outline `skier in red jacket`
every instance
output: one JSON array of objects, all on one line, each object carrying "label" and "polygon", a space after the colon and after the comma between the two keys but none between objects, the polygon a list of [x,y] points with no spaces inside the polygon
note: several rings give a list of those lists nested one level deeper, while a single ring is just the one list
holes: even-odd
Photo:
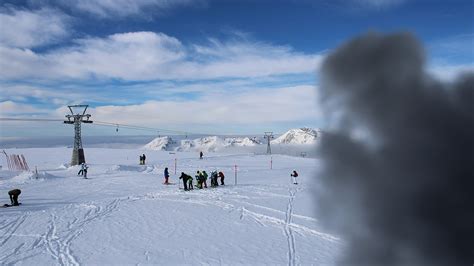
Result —
[{"label": "skier in red jacket", "polygon": [[218,178],[219,176],[221,180],[221,185],[224,185],[224,179],[225,177],[222,171],[221,170],[218,174]]}]

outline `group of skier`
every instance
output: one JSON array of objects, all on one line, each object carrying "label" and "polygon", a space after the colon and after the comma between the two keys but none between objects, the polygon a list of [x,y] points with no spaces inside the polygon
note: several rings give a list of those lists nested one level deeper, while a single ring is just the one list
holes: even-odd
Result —
[{"label": "group of skier", "polygon": [[[198,170],[195,175],[196,181],[196,187],[200,189],[207,188],[207,180],[209,176],[207,172],[205,171],[200,171]],[[222,171],[216,172],[218,171],[213,171],[210,176],[211,182],[211,187],[215,187],[219,186],[218,182],[218,178],[220,178],[220,181],[221,185],[225,185],[224,182],[225,177],[223,172]],[[182,172],[180,177],[178,178],[182,180],[184,188],[185,191],[194,189],[193,181],[193,177],[183,172]],[[166,175],[166,169],[168,168],[165,168],[165,180],[167,180]]]},{"label": "group of skier", "polygon": [[143,155],[139,156],[140,162],[139,164],[141,165],[145,165],[145,163],[146,157],[144,153]]}]

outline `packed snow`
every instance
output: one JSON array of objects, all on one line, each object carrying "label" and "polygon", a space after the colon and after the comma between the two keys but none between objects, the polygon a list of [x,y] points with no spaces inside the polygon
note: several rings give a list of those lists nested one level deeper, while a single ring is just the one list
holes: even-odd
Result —
[{"label": "packed snow", "polygon": [[[343,245],[343,241],[337,236],[322,229],[314,212],[311,186],[318,184],[315,173],[318,167],[318,160],[284,155],[263,155],[220,153],[207,153],[201,161],[197,152],[173,152],[142,149],[123,149],[85,148],[85,154],[89,165],[88,180],[76,175],[81,167],[67,165],[71,155],[71,148],[27,148],[5,150],[7,153],[24,154],[31,168],[37,167],[37,172],[19,172],[6,170],[6,161],[1,161],[3,167],[0,171],[0,198],[3,203],[9,203],[8,191],[15,188],[23,190],[18,200],[23,204],[18,207],[0,208],[0,264],[61,265],[94,264],[248,264],[287,265],[306,264],[333,264]],[[182,171],[194,176],[197,170],[205,170],[209,173],[215,169],[225,173],[225,186],[184,192],[178,178]],[[172,185],[162,185],[164,166],[169,168]],[[293,169],[299,171],[298,186],[292,183],[290,175]],[[146,165],[138,165],[138,158],[142,154],[147,154]],[[235,184],[235,168],[238,176]]]}]

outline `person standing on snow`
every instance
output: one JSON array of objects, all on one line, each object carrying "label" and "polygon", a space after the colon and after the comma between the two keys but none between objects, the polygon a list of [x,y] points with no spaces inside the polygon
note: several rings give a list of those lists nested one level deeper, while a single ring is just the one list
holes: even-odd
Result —
[{"label": "person standing on snow", "polygon": [[85,162],[81,163],[81,169],[79,171],[77,175],[79,175],[77,176],[81,175],[83,176],[84,174],[84,167],[85,163],[83,163]]},{"label": "person standing on snow", "polygon": [[206,171],[203,171],[202,173],[203,177],[204,187],[207,188],[207,183],[208,173],[207,175]]},{"label": "person standing on snow", "polygon": [[187,185],[188,181],[191,177],[192,180],[192,177],[188,175],[183,172],[182,171],[180,178],[178,178],[183,180],[183,182],[184,190],[187,191],[188,191],[188,187]]},{"label": "person standing on snow", "polygon": [[189,176],[188,174],[188,190],[193,190],[193,180],[192,176]]},{"label": "person standing on snow", "polygon": [[218,176],[217,171],[213,171],[211,174],[211,187],[217,187],[218,185],[218,180],[217,182]]},{"label": "person standing on snow", "polygon": [[200,159],[203,159],[203,153],[204,152],[200,151]]},{"label": "person standing on snow", "polygon": [[224,179],[225,177],[222,171],[221,170],[218,174],[218,177],[222,178],[221,179],[221,185],[224,185]]},{"label": "person standing on snow", "polygon": [[165,180],[164,184],[169,184],[169,172],[167,166],[164,170],[164,174]]},{"label": "person standing on snow", "polygon": [[197,188],[202,189],[203,177],[202,173],[199,171],[197,171],[195,176],[197,183]]},{"label": "person standing on snow", "polygon": [[143,158],[140,154],[139,159],[139,164],[142,165],[143,165]]},{"label": "person standing on snow", "polygon": [[298,173],[294,170],[292,174],[290,176],[292,177],[293,183],[293,184],[297,185],[295,184],[298,184],[296,178],[297,176],[298,178]]},{"label": "person standing on snow", "polygon": [[89,167],[88,166],[86,163],[83,163],[83,175],[86,180],[87,178],[87,172]]},{"label": "person standing on snow", "polygon": [[144,166],[145,164],[146,157],[144,153],[142,156],[142,161]]}]

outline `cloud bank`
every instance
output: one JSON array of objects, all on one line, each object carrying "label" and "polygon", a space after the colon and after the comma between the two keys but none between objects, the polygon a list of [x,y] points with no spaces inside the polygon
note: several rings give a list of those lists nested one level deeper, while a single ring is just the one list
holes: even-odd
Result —
[{"label": "cloud bank", "polygon": [[50,50],[45,53],[37,53],[29,49],[23,49],[15,47],[0,46],[0,68],[4,69],[0,75],[0,79],[18,79],[25,78],[48,79],[71,79],[112,78],[128,80],[181,79],[239,78],[308,73],[314,72],[323,55],[294,52],[291,48],[244,40],[232,40],[227,42],[211,41],[205,45],[185,45],[177,39],[162,33],[146,32],[132,32],[115,34],[102,38],[86,38],[76,40],[73,46]]},{"label": "cloud bank", "polygon": [[69,35],[69,24],[71,18],[64,14],[53,9],[44,8],[35,11],[4,8],[0,10],[0,23],[1,27],[0,34],[0,44],[3,46],[19,48],[30,48],[49,44],[57,42],[65,38]]},{"label": "cloud bank", "polygon": [[71,8],[103,18],[113,19],[134,16],[144,16],[148,17],[158,13],[162,13],[171,9],[192,4],[198,4],[204,1],[180,0],[103,0],[99,1],[91,0],[78,0],[74,1],[68,1],[62,2],[62,4]]}]

